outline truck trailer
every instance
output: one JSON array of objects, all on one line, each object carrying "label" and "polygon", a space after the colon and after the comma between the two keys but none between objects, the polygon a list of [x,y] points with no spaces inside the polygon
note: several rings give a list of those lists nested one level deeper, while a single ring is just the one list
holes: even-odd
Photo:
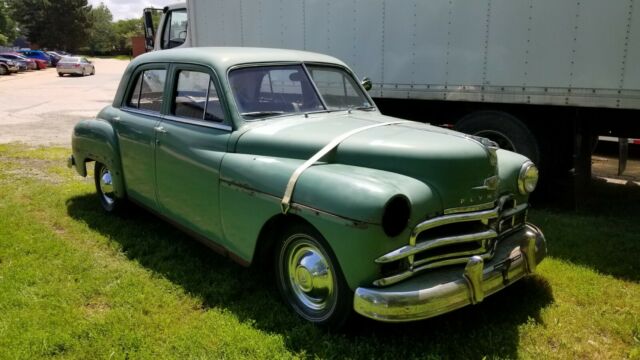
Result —
[{"label": "truck trailer", "polygon": [[[145,29],[149,49],[158,50],[178,47],[225,46],[243,46],[297,49],[329,54],[342,59],[361,76],[365,76],[373,83],[370,93],[383,113],[442,126],[491,139],[504,148],[524,154],[541,166],[543,185],[571,179],[573,184],[585,184],[591,174],[591,151],[599,135],[627,138],[640,137],[640,6],[635,0],[606,1],[598,0],[482,0],[474,1],[452,0],[340,0],[188,0],[187,2],[165,7],[156,32],[152,23],[152,9],[145,9]],[[627,161],[625,153],[621,153],[621,162]]]}]

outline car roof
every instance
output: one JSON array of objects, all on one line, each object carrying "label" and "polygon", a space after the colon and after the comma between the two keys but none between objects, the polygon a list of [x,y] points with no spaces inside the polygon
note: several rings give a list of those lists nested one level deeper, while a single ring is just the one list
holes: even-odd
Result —
[{"label": "car roof", "polygon": [[219,72],[225,72],[231,67],[242,64],[253,63],[294,62],[313,62],[339,64],[339,65],[346,66],[343,62],[331,56],[312,52],[295,50],[266,48],[246,47],[198,47],[196,48],[186,48],[156,51],[144,54],[135,58],[129,66],[132,68],[145,63],[164,62],[174,63],[172,62],[196,63],[211,66]]}]

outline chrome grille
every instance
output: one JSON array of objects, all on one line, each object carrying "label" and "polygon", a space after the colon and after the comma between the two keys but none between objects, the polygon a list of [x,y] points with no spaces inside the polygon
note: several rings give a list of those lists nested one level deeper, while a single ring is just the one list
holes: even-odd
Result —
[{"label": "chrome grille", "polygon": [[445,215],[427,220],[417,225],[413,231],[409,240],[409,244],[379,257],[375,261],[383,265],[383,277],[374,281],[374,285],[381,286],[390,285],[408,278],[419,272],[440,267],[467,263],[472,256],[479,256],[486,260],[492,258],[497,245],[504,236],[524,226],[526,219],[527,203],[518,205],[511,196],[503,196],[487,210],[468,212],[459,212],[455,209],[446,211]]}]

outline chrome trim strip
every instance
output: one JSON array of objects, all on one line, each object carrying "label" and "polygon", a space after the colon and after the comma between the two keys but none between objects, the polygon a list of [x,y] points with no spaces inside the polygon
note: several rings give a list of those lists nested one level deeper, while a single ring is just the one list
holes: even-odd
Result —
[{"label": "chrome trim strip", "polygon": [[444,237],[423,242],[414,246],[407,245],[388,253],[380,257],[375,260],[376,263],[386,263],[390,262],[434,248],[442,246],[456,243],[477,241],[487,239],[494,238],[498,236],[497,232],[493,230],[488,230],[482,232],[462,235],[458,236]]},{"label": "chrome trim strip", "polygon": [[389,277],[378,279],[372,283],[376,286],[386,286],[394,284],[413,276],[418,273],[426,270],[433,269],[445,266],[464,264],[468,262],[472,257],[480,257],[483,259],[491,259],[494,255],[491,253],[485,253],[485,254],[468,256],[459,258],[449,259],[444,260],[427,264],[422,266],[413,268],[401,273]]},{"label": "chrome trim strip", "polygon": [[209,121],[204,120],[190,119],[179,117],[172,115],[166,115],[161,119],[168,121],[183,123],[185,124],[206,127],[211,128],[228,131],[232,131],[232,127],[226,124]]},{"label": "chrome trim strip", "polygon": [[124,106],[120,108],[120,110],[125,112],[139,115],[143,115],[156,118],[161,120],[162,118],[163,120],[163,115],[159,112],[148,110],[143,110],[126,106]]},{"label": "chrome trim strip", "polygon": [[410,121],[403,120],[397,121],[378,123],[358,128],[342,134],[336,137],[315,154],[296,169],[290,178],[287,184],[284,195],[281,202],[281,209],[283,214],[287,214],[291,205],[291,200],[296,183],[302,173],[335,148],[342,142],[348,138],[356,134],[373,128],[409,122]]},{"label": "chrome trim strip", "polygon": [[467,212],[473,212],[485,210],[493,208],[495,206],[495,202],[494,201],[486,203],[469,206],[445,209],[444,212],[445,215],[449,215],[458,213]]},{"label": "chrome trim strip", "polygon": [[487,220],[491,218],[497,218],[499,215],[499,206],[492,209],[479,212],[449,215],[438,217],[427,220],[417,225],[412,232],[411,237],[412,244],[415,245],[415,242],[419,233],[435,227],[454,223],[474,221],[483,220]]},{"label": "chrome trim strip", "polygon": [[472,304],[480,302],[485,298],[499,291],[534,271],[536,266],[546,257],[546,241],[542,232],[530,223],[524,228],[505,239],[496,250],[496,256],[490,261],[473,257],[468,260],[465,268],[446,268],[409,280],[405,283],[381,289],[360,287],[355,290],[353,307],[356,312],[366,317],[387,322],[401,322],[419,320],[433,317]]},{"label": "chrome trim strip", "polygon": [[506,218],[511,217],[528,209],[529,205],[528,203],[523,203],[512,208],[505,210],[500,214],[500,218]]},{"label": "chrome trim strip", "polygon": [[[452,253],[451,253],[430,257],[416,261],[414,261],[413,266],[415,272],[417,269],[421,269],[420,265],[429,263],[438,260],[442,259],[453,260],[452,258],[458,259],[462,257],[467,257],[475,255],[479,255],[486,256],[486,258],[490,258],[494,255],[491,252],[492,249],[486,247],[486,244],[483,244],[479,249]],[[438,266],[444,266],[449,264],[441,264]],[[440,264],[438,263],[432,263],[435,264]]]}]

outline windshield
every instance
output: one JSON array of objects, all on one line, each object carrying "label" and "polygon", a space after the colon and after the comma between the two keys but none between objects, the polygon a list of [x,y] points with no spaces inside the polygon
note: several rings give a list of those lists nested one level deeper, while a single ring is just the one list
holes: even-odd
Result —
[{"label": "windshield", "polygon": [[245,118],[258,118],[283,114],[341,110],[372,108],[371,104],[351,75],[341,68],[326,66],[314,65],[307,68],[311,75],[310,79],[303,65],[271,65],[236,69],[230,72],[229,80],[233,94],[240,112]]}]

